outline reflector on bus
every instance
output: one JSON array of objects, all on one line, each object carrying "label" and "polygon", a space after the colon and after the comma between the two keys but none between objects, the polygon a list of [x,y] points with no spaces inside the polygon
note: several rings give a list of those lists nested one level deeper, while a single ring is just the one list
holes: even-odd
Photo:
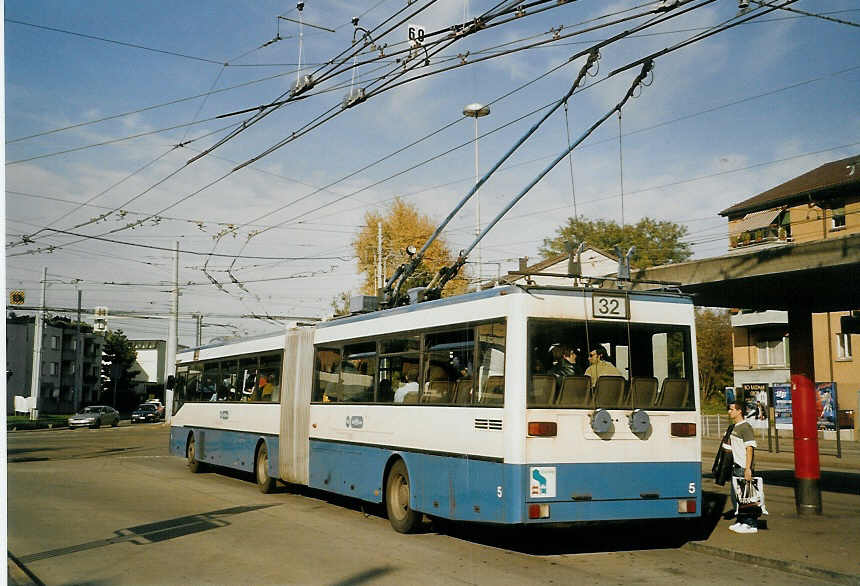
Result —
[{"label": "reflector on bus", "polygon": [[528,436],[545,437],[555,437],[557,434],[557,422],[528,422]]},{"label": "reflector on bus", "polygon": [[696,423],[676,422],[671,423],[671,435],[677,437],[694,437],[696,434]]}]

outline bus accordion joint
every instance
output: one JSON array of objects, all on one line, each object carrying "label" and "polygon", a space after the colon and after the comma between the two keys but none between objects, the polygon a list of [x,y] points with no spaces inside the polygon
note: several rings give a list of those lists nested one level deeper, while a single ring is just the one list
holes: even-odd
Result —
[{"label": "bus accordion joint", "polygon": [[687,422],[672,422],[670,434],[675,437],[692,437],[696,436],[696,424]]},{"label": "bus accordion joint", "polygon": [[528,422],[528,435],[535,437],[555,437],[557,434],[557,422]]}]

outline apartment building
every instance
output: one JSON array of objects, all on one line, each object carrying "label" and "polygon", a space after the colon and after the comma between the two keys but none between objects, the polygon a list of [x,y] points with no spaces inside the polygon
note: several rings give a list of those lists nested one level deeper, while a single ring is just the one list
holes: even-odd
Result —
[{"label": "apartment building", "polygon": [[[77,325],[64,318],[50,318],[45,321],[42,341],[40,387],[36,409],[43,413],[72,413],[77,406],[91,404],[97,400],[100,387],[100,375],[103,341],[102,335],[94,333],[89,325],[85,325],[80,336],[83,352],[78,356],[78,340]],[[6,321],[7,398],[6,403],[7,416],[14,411],[14,396],[31,397],[35,320],[34,316],[16,316],[10,313]],[[80,383],[80,396],[74,392]]]},{"label": "apartment building", "polygon": [[[729,251],[743,251],[752,248],[778,248],[788,242],[800,243],[826,239],[837,239],[860,232],[860,154],[822,165],[771,189],[736,204],[719,213],[728,219]],[[790,380],[788,320],[786,311],[754,311],[738,309],[732,315],[735,387],[755,383],[786,383]],[[860,292],[857,292],[857,306],[834,312],[813,314],[813,350],[816,383],[836,382],[838,407],[842,412],[842,427],[858,426],[858,402],[860,398],[860,336],[843,331],[843,317],[860,317]]]}]

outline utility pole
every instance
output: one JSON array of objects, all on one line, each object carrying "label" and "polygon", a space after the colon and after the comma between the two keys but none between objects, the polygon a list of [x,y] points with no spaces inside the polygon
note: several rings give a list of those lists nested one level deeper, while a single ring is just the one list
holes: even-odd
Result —
[{"label": "utility pole", "polygon": [[78,287],[77,292],[77,320],[75,368],[75,386],[73,404],[74,411],[77,413],[81,405],[83,388],[83,345],[81,327],[81,318],[82,292]]},{"label": "utility pole", "polygon": [[30,409],[30,419],[37,419],[38,415],[40,391],[40,380],[42,365],[42,352],[44,320],[46,301],[47,271],[47,267],[43,267],[41,303],[39,311],[36,316],[34,327],[33,356],[32,365],[31,388],[30,397],[35,399]]},{"label": "utility pole", "polygon": [[377,240],[377,261],[376,272],[377,276],[376,281],[376,289],[378,294],[380,289],[384,287],[385,279],[382,270],[382,223],[380,219],[378,223]]},{"label": "utility pole", "polygon": [[202,344],[202,313],[198,313],[195,315],[196,321],[196,325],[195,346],[200,347]]},{"label": "utility pole", "polygon": [[[165,385],[170,377],[175,375],[175,368],[177,348],[178,324],[179,300],[179,242],[177,241],[175,246],[174,283],[172,310],[172,315],[169,321],[166,360],[164,377]],[[172,418],[173,402],[173,388],[169,389],[165,388],[165,421],[169,424]]]}]

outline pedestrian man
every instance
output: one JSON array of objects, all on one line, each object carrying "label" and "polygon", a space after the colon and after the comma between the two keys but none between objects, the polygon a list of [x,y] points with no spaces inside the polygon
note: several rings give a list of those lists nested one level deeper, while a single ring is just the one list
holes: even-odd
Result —
[{"label": "pedestrian man", "polygon": [[[744,418],[743,410],[744,406],[743,401],[733,401],[728,408],[728,416],[735,425],[729,436],[729,448],[732,452],[733,462],[732,476],[751,483],[753,476],[754,452],[757,445],[752,427]],[[755,515],[745,511],[738,504],[738,497],[734,491],[734,481],[731,495],[733,504],[737,512],[737,518],[735,523],[728,528],[732,531],[740,534],[757,533],[757,524]]]}]

